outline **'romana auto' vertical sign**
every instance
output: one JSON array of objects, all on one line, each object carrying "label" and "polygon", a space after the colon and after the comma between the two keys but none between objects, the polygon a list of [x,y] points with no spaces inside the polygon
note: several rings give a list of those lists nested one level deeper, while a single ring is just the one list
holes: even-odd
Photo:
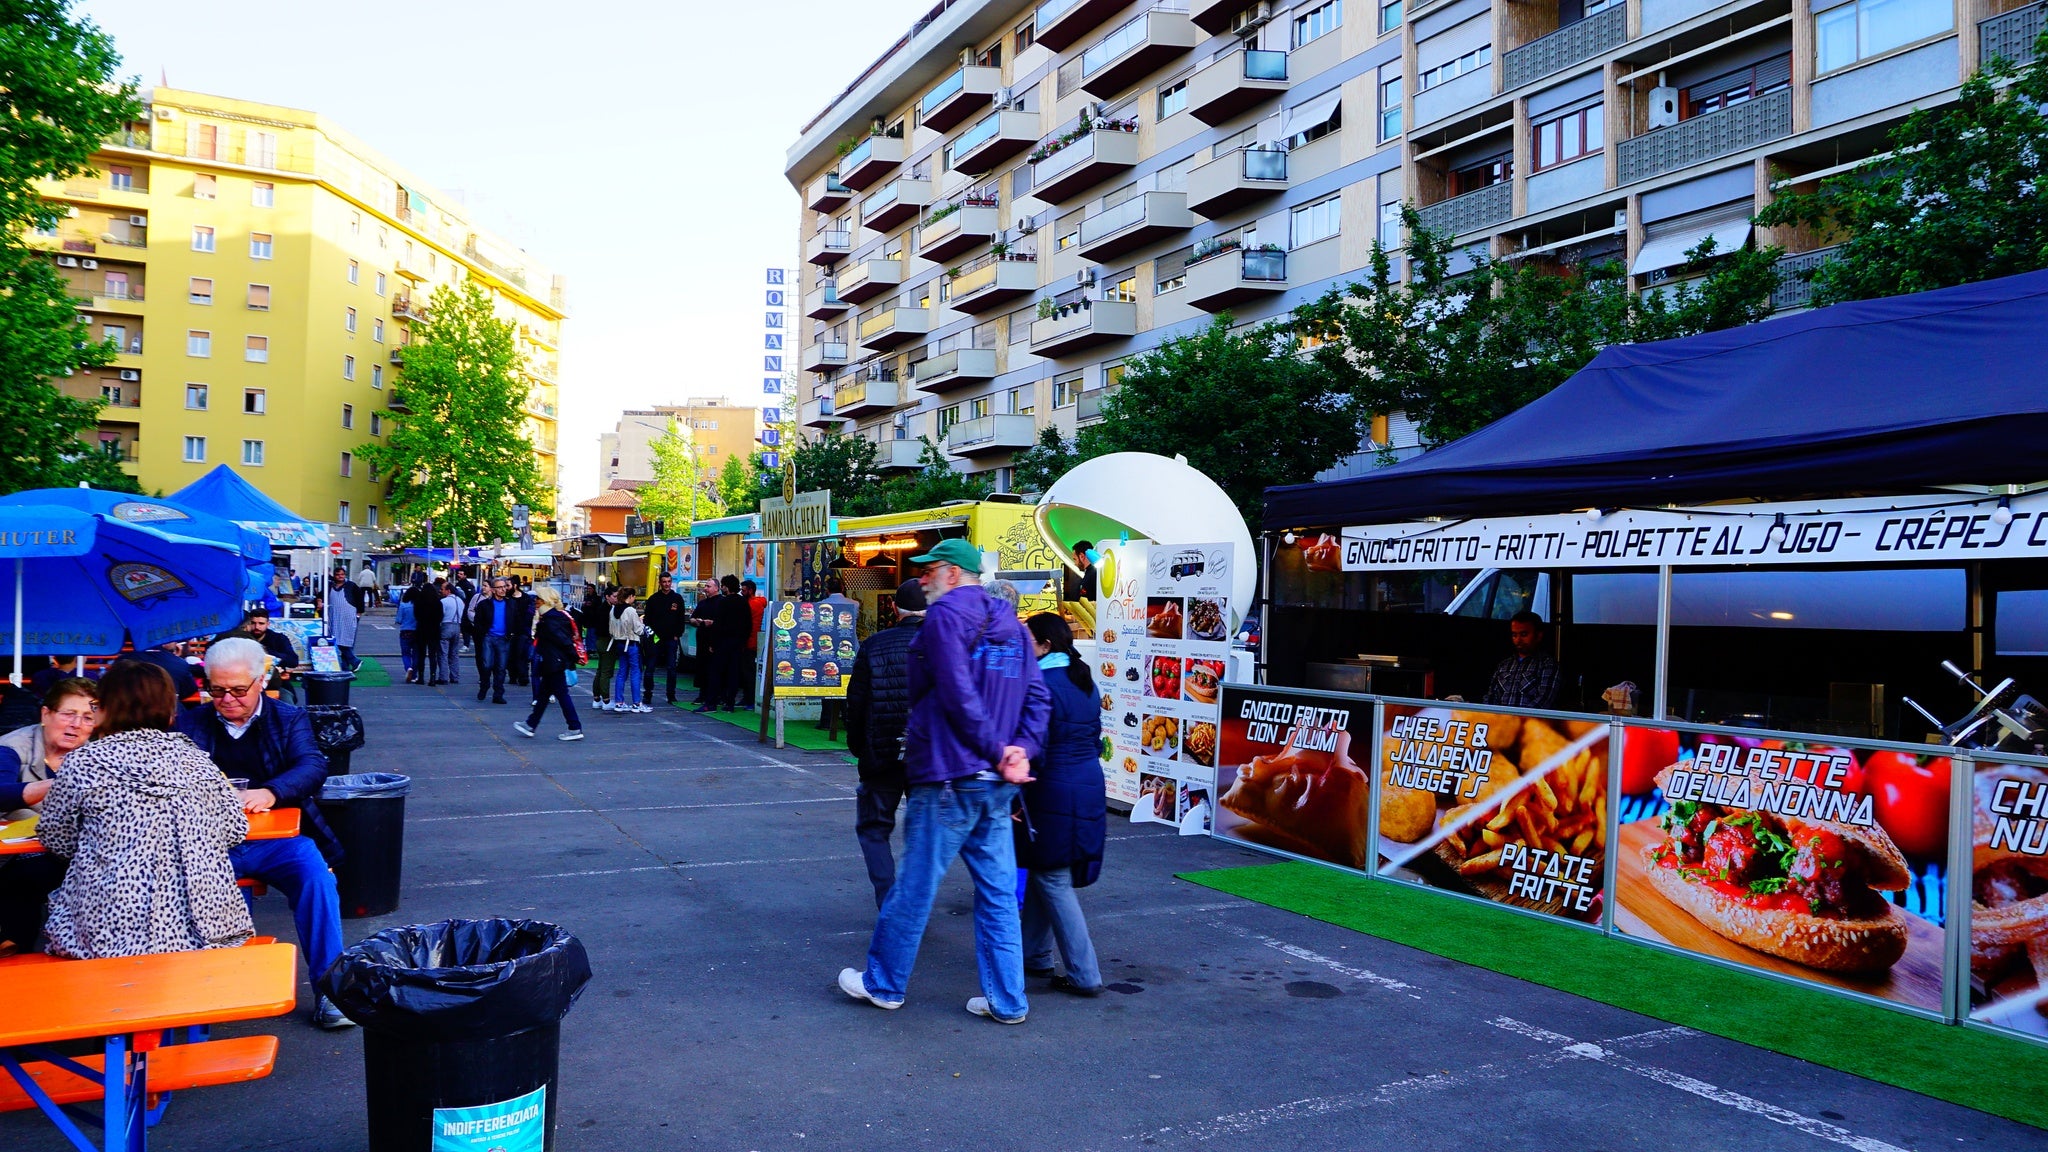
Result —
[{"label": "'romana auto' vertical sign", "polygon": [[479,1106],[435,1109],[433,1115],[433,1136],[431,1152],[543,1152],[547,1128],[546,1089],[544,1085],[527,1094],[510,1100]]}]

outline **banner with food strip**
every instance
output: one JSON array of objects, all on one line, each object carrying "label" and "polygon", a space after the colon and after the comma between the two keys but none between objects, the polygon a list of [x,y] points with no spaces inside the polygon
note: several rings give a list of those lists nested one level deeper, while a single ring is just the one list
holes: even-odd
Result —
[{"label": "banner with food strip", "polygon": [[1620,932],[1754,969],[1859,993],[1934,1013],[1943,1012],[1944,929],[1952,763],[1948,757],[1823,739],[1802,740],[1674,731],[1631,724],[1624,729],[1616,854],[1615,928]]},{"label": "banner with food strip", "polygon": [[1370,780],[1363,765],[1371,760],[1373,709],[1370,699],[1342,694],[1230,684],[1222,686],[1220,731],[1215,772],[1213,833],[1220,837],[1362,871],[1366,867],[1370,838]]},{"label": "banner with food strip", "polygon": [[778,601],[771,615],[770,642],[771,665],[769,671],[775,695],[797,697],[843,697],[857,653],[856,629],[858,604],[841,596],[821,601]]},{"label": "banner with food strip", "polygon": [[1110,797],[1132,803],[1132,820],[1177,823],[1198,833],[1213,806],[1213,773],[1216,762],[1220,689],[1229,656],[1230,590],[1236,551],[1230,543],[1171,545],[1134,541],[1099,544],[1096,669],[1104,715],[1104,771]]},{"label": "banner with food strip", "polygon": [[1972,772],[1971,887],[1969,935],[1970,1021],[2048,1041],[2048,768],[2022,764],[1979,761]]},{"label": "banner with food strip", "polygon": [[1537,717],[1499,711],[1386,703],[1381,716],[1377,854],[1379,875],[1473,896],[1582,923],[1599,924],[1603,916],[1607,840],[1609,724],[1603,721]]}]

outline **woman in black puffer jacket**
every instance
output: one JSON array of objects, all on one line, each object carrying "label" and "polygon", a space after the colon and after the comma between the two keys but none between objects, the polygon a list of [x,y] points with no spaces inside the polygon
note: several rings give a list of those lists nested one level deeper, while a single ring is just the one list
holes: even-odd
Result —
[{"label": "woman in black puffer jacket", "polygon": [[[1026,973],[1051,977],[1052,989],[1089,997],[1099,995],[1103,983],[1094,947],[1075,892],[1098,879],[1103,856],[1107,817],[1104,776],[1099,761],[1101,714],[1095,685],[1084,660],[1074,651],[1072,631],[1060,616],[1042,612],[1027,620],[1052,704],[1050,726],[1040,758],[1031,766],[1035,780],[1021,790],[1026,819],[1018,824],[1017,864],[1029,870],[1022,920]],[[1055,974],[1052,961],[1055,942],[1065,962],[1066,974]]]},{"label": "woman in black puffer jacket", "polygon": [[584,735],[566,680],[567,673],[578,666],[575,644],[576,627],[563,607],[559,593],[553,587],[541,586],[535,589],[536,606],[533,627],[534,648],[532,681],[534,698],[531,713],[525,721],[514,723],[515,730],[528,737],[533,737],[551,699],[558,701],[569,730],[556,738],[565,741],[582,740]]}]

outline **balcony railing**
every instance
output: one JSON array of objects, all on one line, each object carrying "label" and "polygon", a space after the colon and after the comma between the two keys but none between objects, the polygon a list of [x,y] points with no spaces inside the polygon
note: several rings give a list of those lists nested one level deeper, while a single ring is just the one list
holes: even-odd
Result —
[{"label": "balcony railing", "polygon": [[992,414],[956,422],[949,428],[946,437],[948,452],[955,454],[970,454],[1027,448],[1034,443],[1037,434],[1033,416],[1018,414]]},{"label": "balcony railing", "polygon": [[1835,246],[1810,252],[1784,256],[1776,266],[1781,279],[1772,294],[1772,309],[1779,311],[1810,306],[1813,298],[1812,273],[1838,250]]},{"label": "balcony railing", "polygon": [[1288,88],[1287,54],[1278,50],[1238,49],[1216,58],[1196,71],[1188,82],[1189,111],[1200,121],[1213,126],[1221,124],[1259,103],[1273,98]]},{"label": "balcony railing", "polygon": [[1084,219],[1080,225],[1078,249],[1085,259],[1097,260],[1116,255],[1163,236],[1192,227],[1193,218],[1186,205],[1186,195],[1182,192],[1142,192]]},{"label": "balcony railing", "polygon": [[466,243],[463,248],[464,257],[523,290],[526,286],[526,271],[522,268],[516,268],[502,264],[483,254],[472,244]]},{"label": "balcony railing", "polygon": [[1480,230],[1505,221],[1512,215],[1512,185],[1504,181],[1419,209],[1418,213],[1424,226],[1437,233],[1453,237]]},{"label": "balcony railing", "polygon": [[1124,5],[1125,0],[1047,0],[1036,8],[1033,20],[1037,41],[1056,52],[1064,51]]},{"label": "balcony railing", "polygon": [[1193,47],[1198,36],[1183,6],[1158,4],[1125,22],[1083,53],[1080,62],[1081,89],[1104,99],[1115,96],[1138,77],[1151,72]]},{"label": "balcony railing", "polygon": [[1504,88],[1512,89],[1598,55],[1621,44],[1626,38],[1626,5],[1618,4],[1604,11],[1580,20],[1505,53],[1502,57]]},{"label": "balcony railing", "polygon": [[1788,135],[1792,132],[1792,92],[1781,91],[1686,120],[1621,142],[1618,151],[1618,181],[1624,185],[1751,148]]},{"label": "balcony railing", "polygon": [[1138,159],[1138,142],[1135,123],[1120,121],[1093,124],[1087,129],[1057,135],[1045,141],[1031,154],[1033,195],[1056,204],[1106,180],[1115,173],[1135,166]]},{"label": "balcony railing", "polygon": [[2048,3],[2036,3],[1979,22],[1980,65],[1989,65],[1994,59],[2003,58],[2020,67],[2030,63],[2035,59],[2035,44],[2048,22]]}]

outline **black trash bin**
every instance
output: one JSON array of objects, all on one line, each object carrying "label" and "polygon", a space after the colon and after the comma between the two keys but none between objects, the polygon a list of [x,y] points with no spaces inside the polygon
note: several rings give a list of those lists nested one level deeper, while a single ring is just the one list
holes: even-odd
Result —
[{"label": "black trash bin", "polygon": [[405,796],[409,793],[410,777],[389,772],[328,776],[318,800],[319,812],[340,842],[344,855],[335,869],[343,918],[354,918],[387,914],[398,906],[402,867]]},{"label": "black trash bin", "polygon": [[330,672],[308,671],[303,677],[306,702],[308,706],[348,705],[350,686],[355,674],[348,672]]},{"label": "black trash bin", "polygon": [[592,975],[581,941],[557,926],[532,920],[447,921],[388,929],[346,949],[319,981],[320,990],[363,1028],[369,1152],[421,1152],[450,1146],[550,1151],[556,1121],[559,1024]]}]

